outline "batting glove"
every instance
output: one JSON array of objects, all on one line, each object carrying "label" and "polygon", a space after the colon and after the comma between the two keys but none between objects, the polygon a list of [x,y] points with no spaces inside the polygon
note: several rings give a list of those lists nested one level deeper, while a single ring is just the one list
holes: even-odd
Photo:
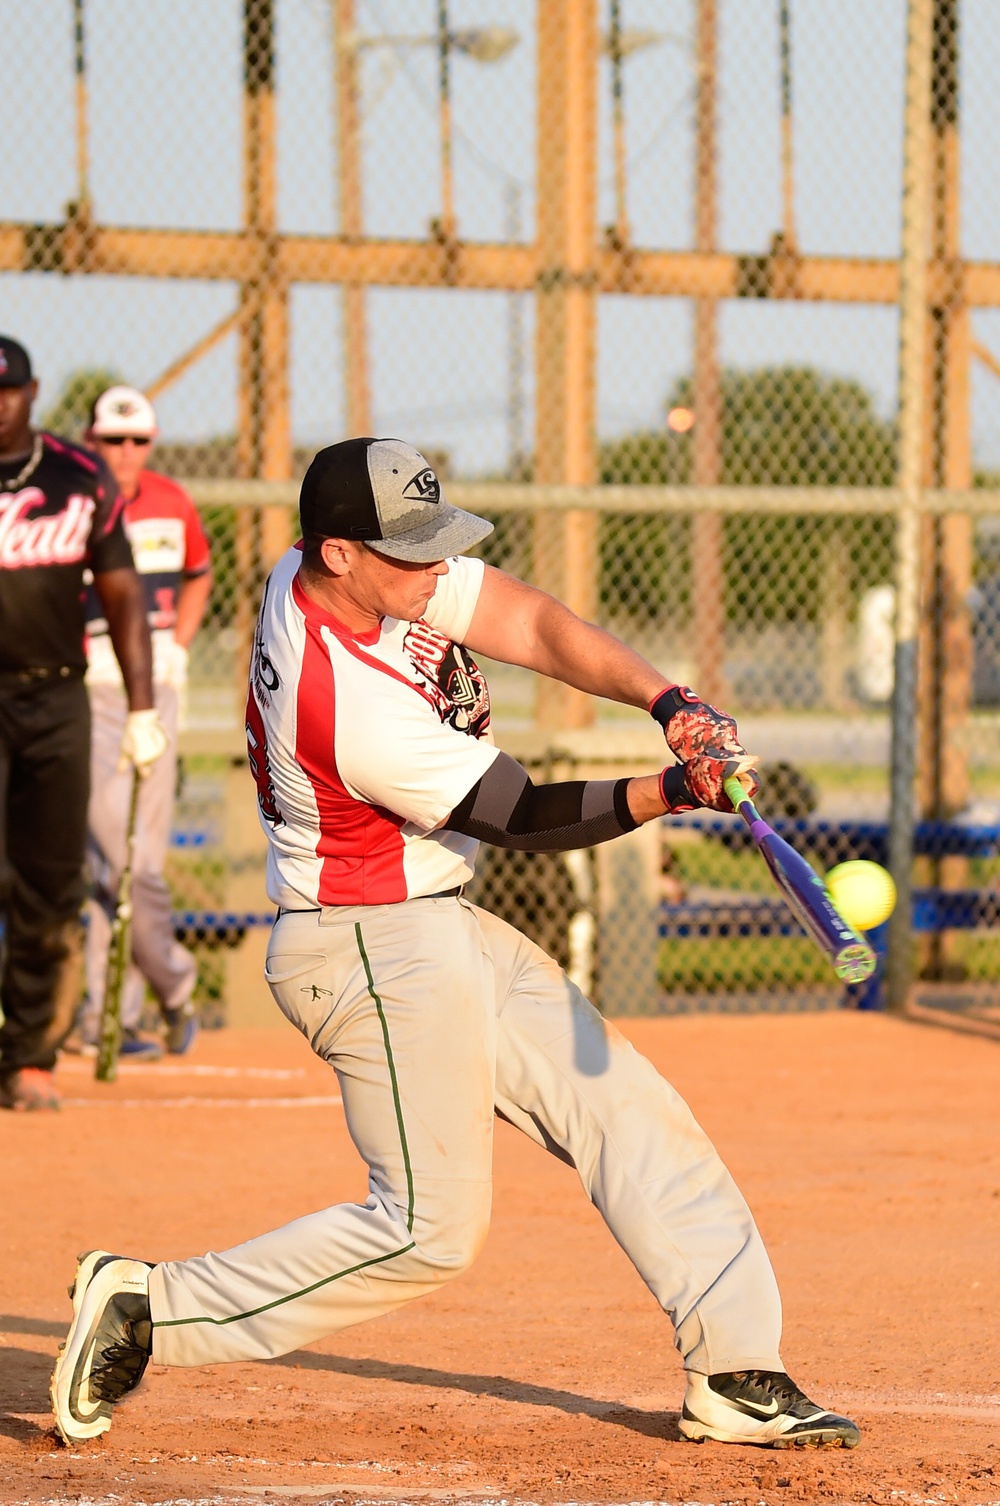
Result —
[{"label": "batting glove", "polygon": [[120,749],[118,772],[124,772],[131,764],[140,778],[145,778],[149,773],[154,762],[167,750],[168,736],[156,710],[151,709],[128,712]]},{"label": "batting glove", "polygon": [[722,812],[732,812],[734,808],[724,788],[725,779],[739,775],[750,799],[757,791],[761,783],[753,768],[753,760],[748,757],[719,760],[708,755],[699,755],[685,764],[673,765],[663,770],[659,779],[660,793],[670,815],[700,808],[706,808]]},{"label": "batting glove", "polygon": [[731,716],[702,701],[691,688],[674,685],[659,693],[650,704],[649,712],[663,729],[666,743],[680,762],[686,764],[700,754],[707,754],[717,759],[748,757],[747,751],[739,741],[736,723]]}]

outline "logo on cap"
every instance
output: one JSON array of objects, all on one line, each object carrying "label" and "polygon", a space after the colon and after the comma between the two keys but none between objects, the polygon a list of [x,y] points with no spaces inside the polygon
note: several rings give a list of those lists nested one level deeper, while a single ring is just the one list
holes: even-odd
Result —
[{"label": "logo on cap", "polygon": [[0,346],[0,374],[6,373],[9,369],[6,353],[2,346]]},{"label": "logo on cap", "polygon": [[427,466],[415,475],[406,485],[403,490],[402,495],[405,499],[425,502],[439,503],[441,495],[440,483],[437,476],[432,468]]},{"label": "logo on cap", "polygon": [[113,412],[123,417],[128,417],[138,411],[136,404],[130,399],[126,398],[115,401],[111,406]]}]

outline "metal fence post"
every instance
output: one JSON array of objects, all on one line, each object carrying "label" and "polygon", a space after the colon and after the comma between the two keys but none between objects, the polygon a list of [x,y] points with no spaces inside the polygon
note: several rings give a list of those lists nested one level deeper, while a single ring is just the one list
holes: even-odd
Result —
[{"label": "metal fence post", "polygon": [[901,499],[897,520],[896,562],[895,682],[893,691],[889,863],[898,891],[898,904],[890,923],[886,986],[888,1008],[901,1011],[906,1005],[912,981],[912,935],[911,931],[919,575],[920,571],[920,524],[925,412],[925,348],[927,313],[927,268],[929,225],[930,87],[933,0],[908,0],[904,146],[904,169],[899,312],[899,440],[898,477]]}]

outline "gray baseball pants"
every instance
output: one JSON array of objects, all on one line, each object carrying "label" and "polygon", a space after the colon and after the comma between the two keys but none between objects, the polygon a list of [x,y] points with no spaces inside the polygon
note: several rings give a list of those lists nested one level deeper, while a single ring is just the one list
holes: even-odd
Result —
[{"label": "gray baseball pants", "polygon": [[493,1125],[496,1112],[578,1171],[584,1189],[675,1327],[675,1341],[687,1368],[705,1373],[754,1368],[779,1370],[780,1302],[773,1271],[749,1209],[710,1142],[676,1092],[595,1009],[552,960],[510,925],[461,899],[440,897],[388,905],[287,913],[275,922],[266,963],[267,979],[280,1008],[338,1074],[349,1131],[370,1172],[366,1203],[334,1206],[223,1252],[155,1265],[150,1278],[154,1361],[181,1366],[274,1357],[423,1295],[467,1269],[484,1243],[490,1218]]},{"label": "gray baseball pants", "polygon": [[[155,686],[156,707],[170,738],[167,751],[156,761],[140,788],[132,880],[132,958],[122,998],[122,1026],[134,1029],[141,1017],[147,980],[164,1010],[180,1008],[192,997],[197,971],[195,959],[174,937],[171,899],[163,873],[171,829],[177,764],[178,693],[172,686]],[[81,1031],[85,1037],[96,1035],[102,1007],[112,920],[115,912],[117,890],[125,859],[127,821],[133,771],[118,772],[119,751],[128,708],[124,691],[114,686],[90,686],[92,725],[91,756],[91,791],[88,815],[87,858],[93,893],[87,907],[88,924],[85,962],[87,997],[80,1015]]]}]

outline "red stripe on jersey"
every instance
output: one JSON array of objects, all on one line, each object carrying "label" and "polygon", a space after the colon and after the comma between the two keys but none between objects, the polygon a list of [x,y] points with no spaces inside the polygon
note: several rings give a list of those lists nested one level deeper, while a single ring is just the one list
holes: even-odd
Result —
[{"label": "red stripe on jersey", "polygon": [[302,611],[308,627],[326,626],[337,638],[346,650],[367,666],[383,673],[422,696],[424,700],[436,710],[435,702],[420,686],[381,660],[364,652],[361,645],[374,646],[381,638],[382,624],[362,635],[355,634],[334,616],[316,603],[306,594],[297,575],[293,578],[292,587],[293,599]]},{"label": "red stripe on jersey", "polygon": [[402,818],[353,798],[345,788],[338,773],[335,754],[336,699],[333,666],[318,623],[307,616],[305,645],[297,693],[295,760],[310,780],[316,801],[320,831],[315,850],[322,863],[317,896],[319,905],[397,903],[407,898],[403,864]]}]

